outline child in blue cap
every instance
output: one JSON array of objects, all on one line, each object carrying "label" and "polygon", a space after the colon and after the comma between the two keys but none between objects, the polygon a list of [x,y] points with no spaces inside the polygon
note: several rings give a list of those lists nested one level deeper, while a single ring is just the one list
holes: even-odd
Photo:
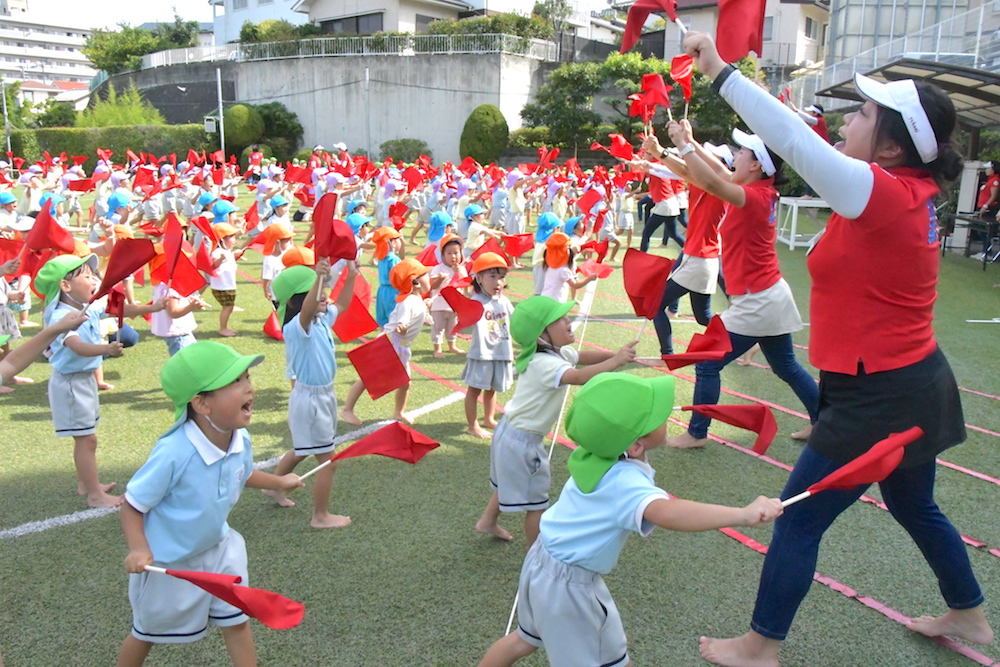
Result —
[{"label": "child in blue cap", "polygon": [[601,666],[624,667],[631,664],[621,617],[601,576],[611,572],[630,533],[648,536],[656,526],[684,532],[706,531],[731,526],[757,526],[771,521],[782,513],[781,501],[761,496],[742,509],[673,498],[654,484],[654,472],[647,460],[647,453],[663,445],[674,396],[672,376],[642,378],[623,373],[603,373],[590,380],[577,394],[567,416],[567,434],[578,445],[568,461],[570,475],[557,502],[542,515],[539,536],[526,557],[518,580],[518,629],[494,643],[479,664],[483,667],[505,667],[543,647],[551,665],[559,667]]},{"label": "child in blue cap", "polygon": [[564,225],[554,213],[547,212],[541,214],[537,221],[538,228],[535,234],[535,243],[531,263],[533,268],[534,290],[533,295],[540,295],[544,286],[545,270],[545,258],[546,242],[553,233]]}]

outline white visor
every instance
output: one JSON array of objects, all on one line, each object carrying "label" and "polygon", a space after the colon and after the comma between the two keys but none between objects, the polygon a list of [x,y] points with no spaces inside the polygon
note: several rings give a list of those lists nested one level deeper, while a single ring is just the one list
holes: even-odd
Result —
[{"label": "white visor", "polygon": [[733,165],[734,156],[729,146],[725,144],[716,146],[710,142],[705,142],[703,145],[707,150],[720,159],[731,169]]},{"label": "white visor", "polygon": [[732,132],[733,139],[739,145],[752,151],[757,159],[760,163],[765,174],[768,177],[774,176],[777,170],[765,145],[761,139],[756,135],[746,133],[735,127]]},{"label": "white visor", "polygon": [[814,113],[818,114],[822,116],[823,112],[818,108],[814,105],[810,105],[810,106],[803,110],[810,113]]},{"label": "white visor", "polygon": [[938,156],[938,142],[925,111],[921,105],[915,83],[910,78],[886,83],[881,83],[860,73],[855,73],[855,84],[860,94],[878,105],[895,111],[901,114],[910,136],[923,163],[933,162]]}]

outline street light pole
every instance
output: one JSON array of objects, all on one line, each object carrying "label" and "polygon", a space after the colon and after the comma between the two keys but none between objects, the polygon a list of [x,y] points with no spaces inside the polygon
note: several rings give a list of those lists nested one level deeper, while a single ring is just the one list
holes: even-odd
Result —
[{"label": "street light pole", "polygon": [[223,104],[222,89],[221,68],[216,67],[217,79],[217,87],[218,109],[219,119],[220,145],[223,156],[223,162],[226,158],[226,151],[224,133]]},{"label": "street light pole", "polygon": [[4,81],[0,77],[0,94],[2,94],[2,108],[4,121],[6,150],[9,154],[11,152],[10,129],[6,93],[6,89]]}]

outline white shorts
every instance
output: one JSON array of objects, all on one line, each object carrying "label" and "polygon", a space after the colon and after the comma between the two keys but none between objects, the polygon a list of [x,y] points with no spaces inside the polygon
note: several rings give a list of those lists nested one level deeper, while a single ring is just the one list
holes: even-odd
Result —
[{"label": "white shorts", "polygon": [[598,234],[598,242],[602,242],[606,239],[609,239],[613,241],[617,241],[618,240],[617,236],[613,230],[602,227]]},{"label": "white shorts", "polygon": [[490,452],[490,486],[498,492],[499,508],[501,512],[514,512],[544,510],[549,506],[549,491],[551,483],[550,467],[544,442],[545,436],[518,429],[507,422],[506,417],[502,417],[493,434]]},{"label": "white shorts", "polygon": [[[224,627],[237,626],[249,619],[240,609],[218,598],[189,582],[164,574],[144,572],[129,575],[128,595],[133,612],[132,635],[139,640],[154,643],[189,643],[202,639],[209,624]],[[231,529],[219,543],[200,554],[169,564],[156,564],[172,569],[242,576],[242,585],[248,585],[247,560],[245,541],[239,533]]]},{"label": "white shorts", "polygon": [[518,594],[518,634],[527,643],[545,650],[551,667],[576,667],[596,665],[603,667],[618,667],[628,664],[627,641],[619,612],[602,578],[598,573],[558,561],[545,548],[541,539],[537,539],[525,559],[520,576]]},{"label": "white shorts", "polygon": [[324,454],[335,450],[334,442],[337,425],[337,402],[333,384],[325,386],[312,386],[297,381],[289,397],[288,412],[288,422],[295,454],[301,456]]},{"label": "white shorts", "polygon": [[634,228],[635,222],[635,218],[633,213],[629,212],[627,213],[620,213],[616,221],[617,230],[630,230]]},{"label": "white shorts", "polygon": [[76,437],[94,434],[100,418],[100,410],[97,383],[93,370],[67,374],[61,373],[53,369],[47,389],[56,437]]},{"label": "white shorts", "polygon": [[461,375],[461,380],[467,385],[472,388],[488,391],[505,392],[513,385],[513,361],[467,359]]}]

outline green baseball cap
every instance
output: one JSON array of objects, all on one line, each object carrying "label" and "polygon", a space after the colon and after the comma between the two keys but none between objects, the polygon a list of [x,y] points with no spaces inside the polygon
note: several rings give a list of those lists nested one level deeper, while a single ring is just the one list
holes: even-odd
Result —
[{"label": "green baseball cap", "polygon": [[261,363],[264,359],[263,355],[242,356],[227,345],[211,341],[200,341],[181,349],[165,363],[160,372],[162,388],[175,406],[175,420],[179,420],[184,414],[191,399],[199,393],[219,389],[235,381],[248,369]]},{"label": "green baseball cap", "polygon": [[646,378],[619,372],[600,373],[586,383],[577,394],[567,414],[566,423],[567,434],[578,446],[568,460],[569,473],[583,493],[590,493],[619,458],[636,440],[660,427],[668,418],[673,408],[674,378],[668,375]]},{"label": "green baseball cap", "polygon": [[511,337],[522,347],[514,366],[518,373],[523,373],[537,349],[537,340],[549,325],[557,321],[567,314],[576,303],[572,302],[563,303],[547,296],[533,296],[517,304],[511,315],[509,324]]},{"label": "green baseball cap", "polygon": [[278,313],[279,322],[284,322],[284,318],[287,302],[294,294],[308,293],[316,281],[317,275],[313,268],[303,265],[297,265],[285,269],[279,273],[271,283],[271,290],[275,298],[279,302]]},{"label": "green baseball cap", "polygon": [[91,270],[96,272],[98,265],[98,259],[94,254],[86,257],[78,257],[74,255],[60,255],[47,261],[38,272],[34,280],[34,288],[38,293],[43,295],[46,305],[60,294],[60,283],[66,275],[86,263],[90,265]]}]

